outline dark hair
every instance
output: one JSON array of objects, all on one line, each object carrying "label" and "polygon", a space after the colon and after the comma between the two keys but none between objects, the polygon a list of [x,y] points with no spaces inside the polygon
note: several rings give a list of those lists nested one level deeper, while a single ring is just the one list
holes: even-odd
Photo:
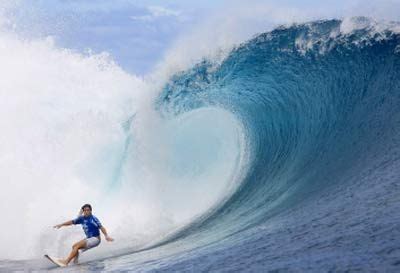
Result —
[{"label": "dark hair", "polygon": [[86,204],[84,205],[83,205],[81,209],[84,210],[87,206],[91,211],[92,209],[92,208],[90,204]]}]

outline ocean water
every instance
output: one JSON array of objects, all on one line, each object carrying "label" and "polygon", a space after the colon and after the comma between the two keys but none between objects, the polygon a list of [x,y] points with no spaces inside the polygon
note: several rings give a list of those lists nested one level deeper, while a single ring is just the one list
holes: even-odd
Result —
[{"label": "ocean water", "polygon": [[[103,252],[93,251],[81,265],[58,269],[35,256],[16,260],[4,259],[0,262],[0,272],[29,270],[63,272],[230,272],[300,271],[315,272],[357,271],[398,272],[400,268],[400,38],[395,23],[383,26],[375,24],[369,18],[357,17],[349,21],[324,20],[282,27],[258,35],[234,48],[220,61],[205,59],[188,69],[174,74],[157,91],[150,104],[156,110],[141,121],[139,109],[136,116],[121,114],[112,117],[116,120],[125,120],[117,134],[108,137],[106,143],[113,142],[114,146],[108,146],[107,156],[101,154],[89,160],[89,167],[77,172],[83,177],[94,177],[85,171],[100,163],[99,172],[110,176],[103,182],[109,193],[106,203],[113,206],[113,199],[121,196],[119,192],[133,187],[126,181],[158,172],[153,181],[164,180],[165,184],[157,184],[149,189],[145,183],[135,186],[119,205],[129,210],[137,204],[150,204],[153,196],[160,197],[160,207],[151,208],[157,212],[143,226],[131,224],[123,231],[125,243]],[[41,242],[41,248],[65,256],[66,250],[51,248],[52,243],[67,239],[54,234],[50,241]],[[84,126],[97,122],[95,133],[110,131],[106,117],[88,119]],[[166,219],[157,223],[166,230],[155,230],[152,234],[134,232],[139,229],[148,229],[160,217]],[[105,157],[118,154],[110,171]],[[121,101],[111,105],[113,111],[125,103]],[[118,236],[119,228],[112,225],[111,230]],[[150,199],[138,201],[142,193]],[[132,169],[131,165],[140,165],[142,170]],[[132,206],[126,205],[132,192]],[[132,212],[134,219],[144,215]],[[96,108],[108,108],[105,102]]]}]

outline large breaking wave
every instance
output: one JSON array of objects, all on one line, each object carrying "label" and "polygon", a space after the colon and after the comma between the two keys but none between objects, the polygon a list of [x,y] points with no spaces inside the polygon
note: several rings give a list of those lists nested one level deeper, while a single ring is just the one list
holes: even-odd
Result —
[{"label": "large breaking wave", "polygon": [[[395,23],[383,26],[363,17],[344,21],[336,20],[318,21],[278,28],[258,36],[236,47],[220,62],[205,60],[191,68],[173,76],[157,95],[154,112],[146,109],[146,114],[141,116],[140,106],[135,115],[128,111],[112,116],[111,122],[103,116],[88,117],[103,125],[98,133],[116,129],[118,136],[109,135],[114,144],[90,159],[78,173],[82,178],[98,179],[92,170],[106,176],[95,200],[106,199],[110,208],[101,207],[103,213],[119,208],[132,208],[134,216],[144,216],[137,210],[157,211],[150,220],[135,228],[144,230],[153,225],[156,218],[164,219],[156,224],[168,227],[157,231],[142,245],[148,251],[165,248],[165,253],[147,254],[151,257],[167,256],[201,246],[206,246],[227,238],[238,241],[241,234],[297,207],[322,194],[326,195],[383,169],[398,164],[400,156],[400,39]],[[129,241],[122,248],[112,250],[114,255],[127,254],[139,250],[131,236],[139,236],[129,229],[123,230],[113,226],[113,232],[121,231]],[[146,258],[132,255],[110,264],[109,270],[119,268],[120,264],[134,266],[146,262]],[[361,223],[368,225],[373,221],[368,214],[373,208],[358,211]],[[366,188],[362,184],[351,191],[355,195],[362,195]],[[120,101],[111,100],[114,104],[111,113],[123,105]],[[113,167],[109,167],[107,159],[110,154],[115,157],[111,162]],[[104,105],[95,104],[95,109],[102,113]],[[116,223],[127,213],[112,218]],[[103,147],[110,142],[99,139]],[[74,201],[85,199],[81,196]]]},{"label": "large breaking wave", "polygon": [[[220,63],[205,60],[192,68],[171,78],[158,99],[157,108],[168,118],[205,107],[221,108],[235,115],[244,129],[247,157],[242,170],[240,184],[229,198],[223,200],[198,219],[156,246],[182,241],[190,245],[205,245],[227,238],[234,241],[242,240],[246,230],[264,225],[271,219],[294,209],[323,194],[328,196],[355,183],[365,180],[371,181],[372,174],[395,168],[399,161],[400,121],[400,37],[396,31],[396,23],[382,27],[364,16],[343,21],[337,20],[320,21],[280,28],[260,35],[236,48]],[[375,221],[370,215],[374,207],[357,210],[361,226],[368,227]],[[361,185],[351,194],[370,197],[366,192],[369,186]],[[320,209],[314,206],[309,216]]]},{"label": "large breaking wave", "polygon": [[[270,217],[303,201],[327,187],[334,187],[363,172],[381,156],[398,158],[396,145],[399,140],[400,90],[399,74],[400,56],[399,35],[389,29],[378,31],[368,18],[355,18],[347,22],[330,20],[279,28],[271,32],[260,35],[233,50],[221,64],[204,61],[191,69],[173,77],[164,89],[158,103],[160,109],[176,115],[207,106],[222,108],[234,114],[244,127],[248,146],[249,161],[245,176],[236,192],[225,202],[199,222],[188,229],[189,233],[195,228],[207,229],[218,224],[228,233],[262,223]],[[345,30],[350,21],[359,27],[349,32]]]}]

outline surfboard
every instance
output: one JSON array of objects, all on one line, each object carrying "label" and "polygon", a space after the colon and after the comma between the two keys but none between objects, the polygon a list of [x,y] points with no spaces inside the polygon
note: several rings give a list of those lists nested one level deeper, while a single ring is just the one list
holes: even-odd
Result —
[{"label": "surfboard", "polygon": [[60,259],[58,258],[52,257],[46,254],[43,256],[46,258],[56,265],[60,267],[65,267],[66,265],[62,263],[61,264],[58,260]]}]

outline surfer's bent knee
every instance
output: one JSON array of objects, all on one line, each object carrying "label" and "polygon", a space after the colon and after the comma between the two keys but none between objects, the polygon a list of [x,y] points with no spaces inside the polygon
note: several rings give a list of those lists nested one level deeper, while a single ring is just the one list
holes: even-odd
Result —
[{"label": "surfer's bent knee", "polygon": [[86,240],[84,240],[79,242],[78,242],[73,245],[72,248],[75,249],[81,249],[86,248],[87,245]]}]

